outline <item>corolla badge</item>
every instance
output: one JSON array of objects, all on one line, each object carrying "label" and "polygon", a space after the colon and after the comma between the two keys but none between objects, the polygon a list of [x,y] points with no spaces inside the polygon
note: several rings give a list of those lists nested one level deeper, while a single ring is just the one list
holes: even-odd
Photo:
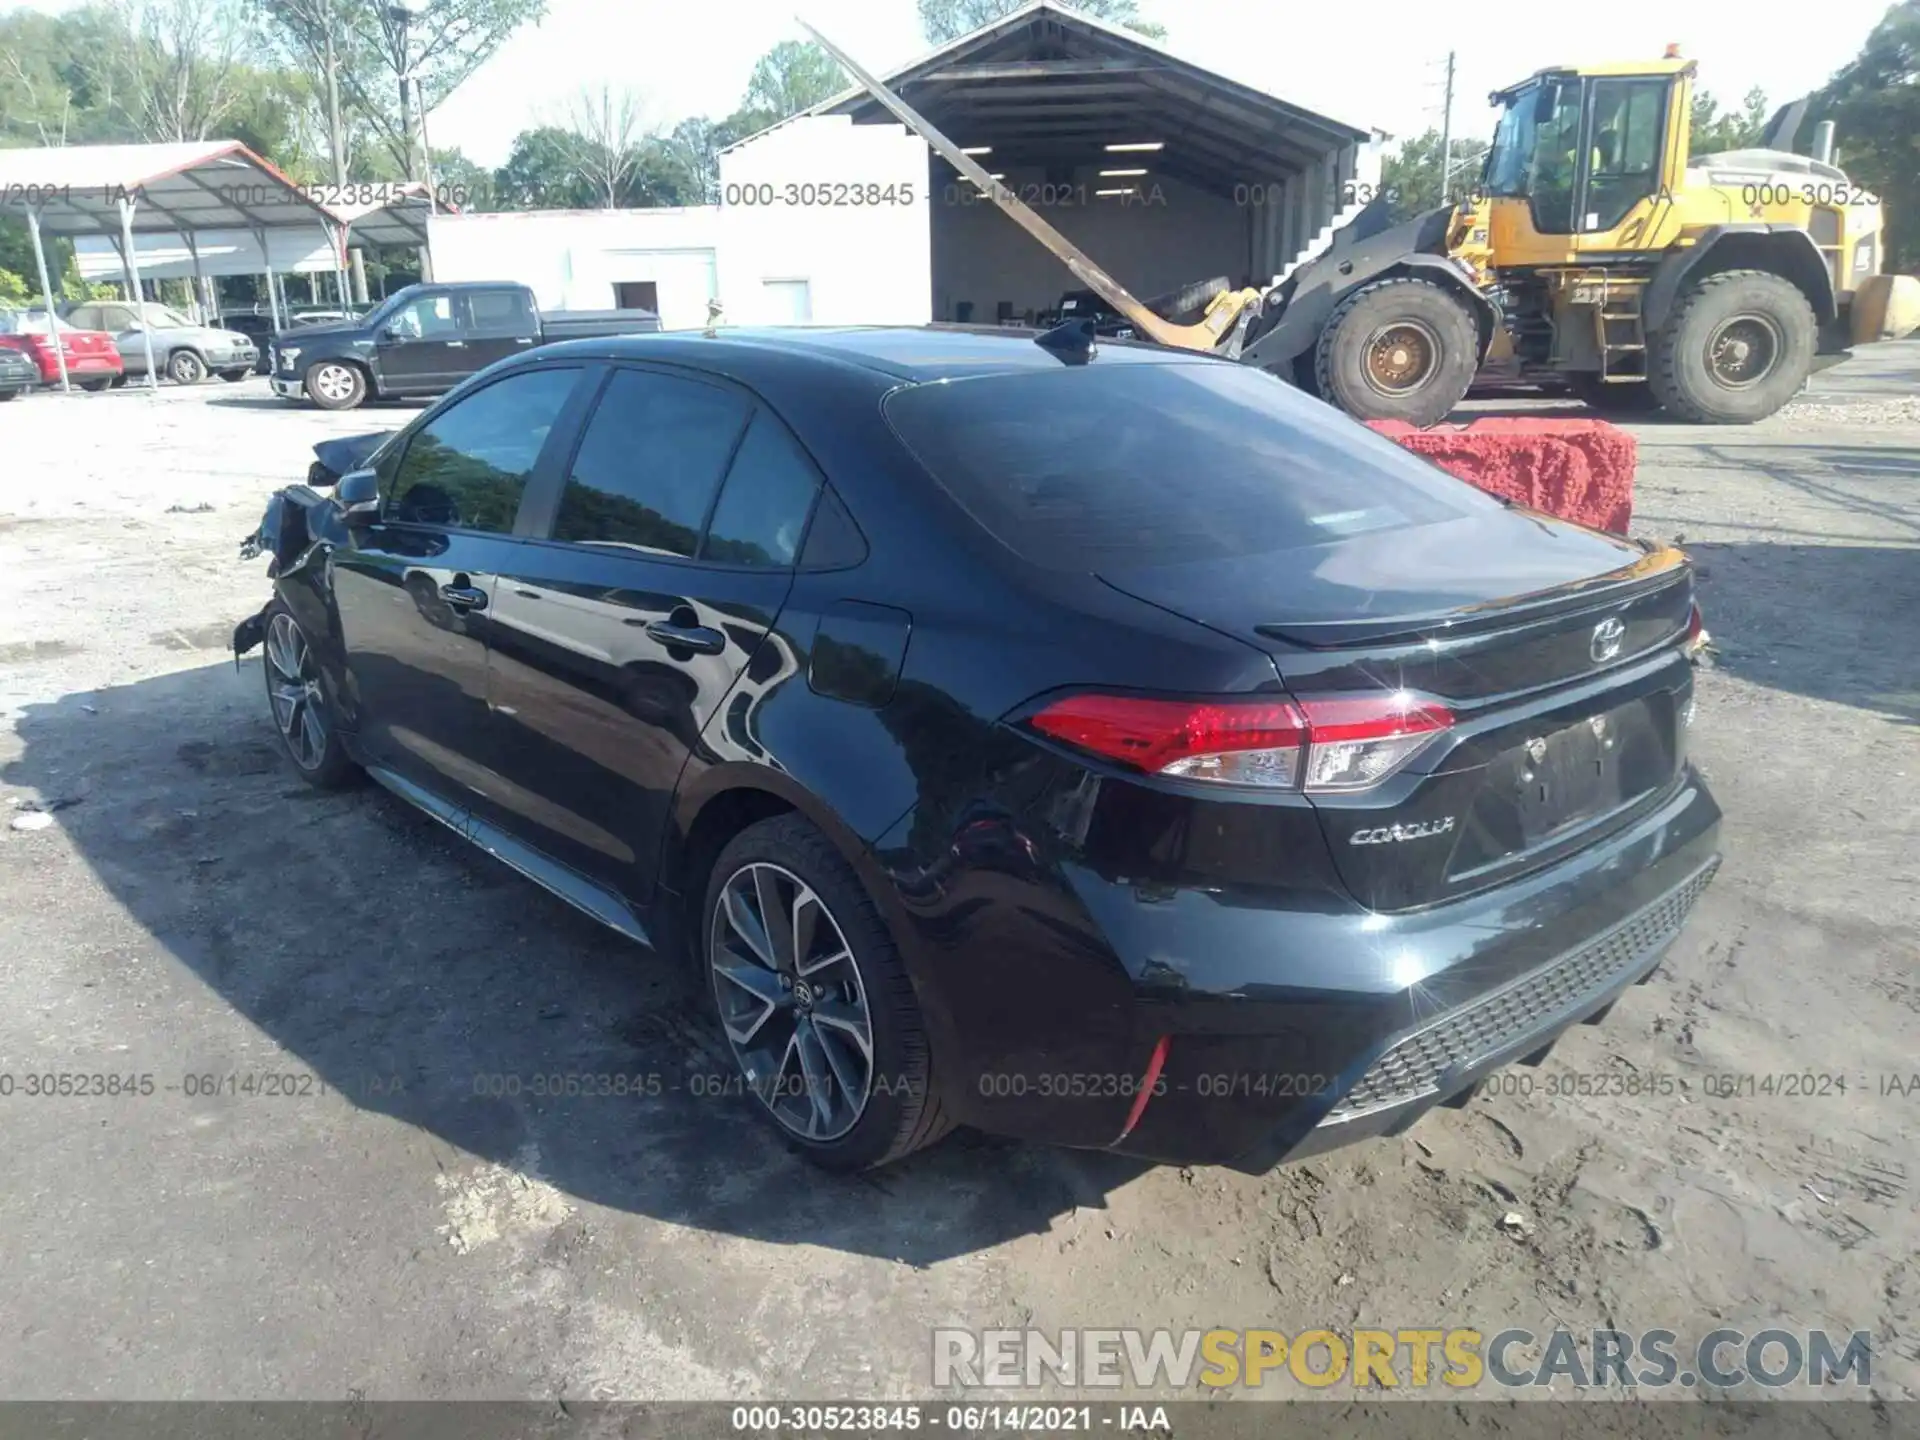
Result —
[{"label": "corolla badge", "polygon": [[1357,830],[1349,842],[1353,845],[1396,843],[1434,837],[1450,833],[1455,827],[1455,817],[1448,816],[1435,820]]},{"label": "corolla badge", "polygon": [[1595,626],[1590,639],[1590,656],[1595,663],[1603,663],[1616,657],[1621,651],[1626,631],[1624,623],[1616,617],[1608,617]]}]

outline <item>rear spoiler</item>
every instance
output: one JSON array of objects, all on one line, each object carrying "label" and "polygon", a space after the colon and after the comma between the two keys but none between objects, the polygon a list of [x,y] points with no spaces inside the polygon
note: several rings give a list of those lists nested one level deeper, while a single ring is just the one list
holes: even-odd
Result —
[{"label": "rear spoiler", "polygon": [[1475,605],[1424,616],[1400,616],[1338,621],[1258,624],[1253,628],[1264,636],[1313,649],[1340,649],[1354,646],[1446,640],[1553,619],[1588,608],[1614,604],[1665,589],[1690,578],[1688,558],[1681,550],[1668,545],[1652,551],[1631,565],[1546,591],[1486,601]]}]

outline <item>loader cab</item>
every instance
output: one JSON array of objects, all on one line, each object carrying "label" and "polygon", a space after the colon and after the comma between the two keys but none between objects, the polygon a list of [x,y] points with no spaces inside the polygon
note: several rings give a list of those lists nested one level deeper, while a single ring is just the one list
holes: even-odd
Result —
[{"label": "loader cab", "polygon": [[1647,65],[1541,71],[1521,84],[1491,97],[1501,113],[1482,177],[1495,264],[1501,268],[1561,265],[1664,248],[1674,227],[1672,199],[1685,169],[1692,63],[1673,59]]}]

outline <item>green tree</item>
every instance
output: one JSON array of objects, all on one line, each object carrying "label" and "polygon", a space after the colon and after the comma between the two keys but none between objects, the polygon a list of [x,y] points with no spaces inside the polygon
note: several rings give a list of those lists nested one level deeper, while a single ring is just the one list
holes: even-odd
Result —
[{"label": "green tree", "polygon": [[[1388,193],[1390,209],[1396,219],[1405,219],[1442,204],[1440,153],[1441,139],[1438,129],[1431,129],[1406,141],[1382,163],[1381,186]],[[1451,196],[1456,200],[1476,186],[1488,146],[1484,141],[1468,138],[1451,139]]]},{"label": "green tree", "polygon": [[496,195],[494,173],[475,162],[458,149],[435,149],[431,154],[436,191],[461,211],[480,212],[501,209]]},{"label": "green tree", "polygon": [[770,125],[808,109],[847,88],[849,83],[838,63],[816,42],[781,41],[758,60],[752,74],[740,109],[766,114]]},{"label": "green tree", "polygon": [[517,134],[506,162],[493,173],[494,198],[501,209],[594,209],[599,202],[590,182],[574,169],[575,139],[559,126],[543,126]]},{"label": "green tree", "polygon": [[1903,0],[1890,8],[1868,38],[1859,56],[1814,97],[1810,119],[1831,119],[1836,125],[1836,156],[1852,180],[1880,194],[1887,224],[1888,270],[1920,266],[1920,0]]},{"label": "green tree", "polygon": [[[998,20],[1020,8],[1026,0],[918,0],[918,9],[923,31],[930,44],[938,45]],[[1138,0],[1074,0],[1072,8],[1094,18],[1130,29],[1153,39],[1165,38],[1165,28],[1140,18]]]},{"label": "green tree", "polygon": [[399,166],[404,179],[419,179],[419,105],[433,110],[453,93],[522,26],[545,15],[545,0],[430,0],[416,9],[379,0],[357,0],[348,13],[349,38],[339,80],[351,104]]},{"label": "green tree", "polygon": [[1693,96],[1690,120],[1689,155],[1713,154],[1755,147],[1761,143],[1770,113],[1769,103],[1763,91],[1756,87],[1747,92],[1738,110],[1722,111],[1717,99],[1702,90]]}]

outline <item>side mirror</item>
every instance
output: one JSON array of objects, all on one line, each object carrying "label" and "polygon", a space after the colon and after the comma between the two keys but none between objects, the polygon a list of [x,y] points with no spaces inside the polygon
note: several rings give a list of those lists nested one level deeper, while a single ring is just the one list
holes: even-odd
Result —
[{"label": "side mirror", "polygon": [[385,344],[398,343],[403,339],[398,330],[391,326],[383,326],[377,333],[377,342]]},{"label": "side mirror", "polygon": [[351,471],[341,477],[335,489],[335,501],[341,511],[344,522],[350,527],[361,527],[376,524],[380,515],[380,501],[376,471],[364,468]]}]

